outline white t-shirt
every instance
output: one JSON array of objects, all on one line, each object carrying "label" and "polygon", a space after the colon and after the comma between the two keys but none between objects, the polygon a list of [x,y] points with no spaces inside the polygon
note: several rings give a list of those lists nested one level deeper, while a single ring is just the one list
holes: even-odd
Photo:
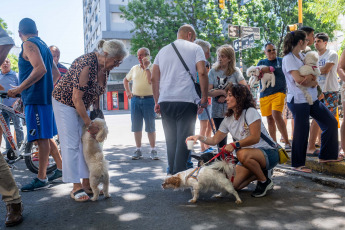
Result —
[{"label": "white t-shirt", "polygon": [[[225,117],[221,124],[218,130],[224,133],[230,133],[235,140],[242,140],[246,138],[250,135],[249,129],[249,125],[258,120],[261,120],[261,116],[255,108],[250,108],[246,110],[243,110],[241,115],[239,119],[237,121],[234,116],[233,114],[231,117]],[[275,149],[260,137],[260,141],[256,144],[250,146],[246,146],[242,148],[254,148]],[[274,142],[272,138],[269,135],[262,121],[261,124],[261,132],[265,134],[270,140]],[[246,113],[246,118],[247,124],[245,121],[244,116]]]},{"label": "white t-shirt", "polygon": [[[160,93],[158,103],[163,102],[185,102],[196,103],[200,100],[195,90],[193,82],[190,76],[183,65],[181,61],[177,55],[171,44],[169,44],[161,49],[157,55],[154,61],[154,65],[158,65],[160,70],[160,80],[159,89]],[[196,63],[202,61],[206,61],[204,53],[200,45],[181,39],[179,39],[173,42],[184,60],[195,80],[197,73],[196,67]]]},{"label": "white t-shirt", "polygon": [[325,53],[319,57],[319,66],[320,68],[324,66],[328,63],[332,63],[334,64],[332,68],[328,74],[326,75],[320,75],[318,78],[318,83],[320,86],[323,92],[330,92],[337,91],[339,90],[339,86],[337,78],[338,55],[335,51],[327,49]]},{"label": "white t-shirt", "polygon": [[[296,70],[298,71],[300,67],[304,65],[303,61],[295,56],[291,51],[290,53],[285,56],[284,55],[282,67],[286,80],[288,90],[287,95],[287,102],[291,102],[292,98],[294,98],[294,103],[297,104],[304,103],[308,103],[303,93],[296,85],[292,75],[291,76],[291,71]],[[317,89],[316,87],[314,88],[310,87],[307,89],[312,98],[312,100],[315,101],[317,100]],[[303,55],[299,55],[303,60]]]}]

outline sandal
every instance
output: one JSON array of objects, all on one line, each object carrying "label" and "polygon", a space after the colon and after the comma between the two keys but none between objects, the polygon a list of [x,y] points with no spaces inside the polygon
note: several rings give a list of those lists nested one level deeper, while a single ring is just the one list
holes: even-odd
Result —
[{"label": "sandal", "polygon": [[337,157],[339,158],[332,160],[327,160],[319,159],[319,163],[323,163],[334,162],[338,162],[344,160],[344,157],[340,155],[340,156]]},{"label": "sandal", "polygon": [[[84,202],[89,200],[91,198],[86,194],[88,193],[85,193],[84,189],[81,189],[73,193],[72,191],[70,194],[72,199],[73,199],[78,202]],[[85,196],[89,197],[86,199],[82,199],[82,197],[86,197]]]},{"label": "sandal", "polygon": [[306,156],[313,157],[318,157],[320,152],[320,150],[316,150],[312,153],[307,153]]},{"label": "sandal", "polygon": [[301,167],[297,167],[291,168],[295,171],[297,171],[306,173],[310,173],[313,171],[305,166],[299,166]]},{"label": "sandal", "polygon": [[[84,188],[85,193],[90,196],[93,196],[93,192],[91,188],[87,189],[89,188]],[[104,195],[103,190],[100,190],[99,196],[100,195]]]}]

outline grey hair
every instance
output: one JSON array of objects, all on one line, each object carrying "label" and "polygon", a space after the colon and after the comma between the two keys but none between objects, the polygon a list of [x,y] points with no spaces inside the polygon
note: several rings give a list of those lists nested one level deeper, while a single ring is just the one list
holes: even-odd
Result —
[{"label": "grey hair", "polygon": [[128,51],[127,51],[123,42],[119,40],[114,39],[110,40],[106,40],[108,41],[102,40],[99,41],[97,46],[98,48],[98,52],[102,55],[104,55],[105,51],[108,55],[108,57],[117,57],[124,58],[128,56]]},{"label": "grey hair", "polygon": [[144,47],[140,48],[139,48],[137,52],[139,52],[141,50],[145,50],[146,57],[147,56],[151,55],[150,54],[150,50],[148,48]]},{"label": "grey hair", "polygon": [[197,39],[193,42],[196,44],[202,47],[202,48],[204,52],[208,52],[211,47],[211,44],[208,42],[201,39]]}]

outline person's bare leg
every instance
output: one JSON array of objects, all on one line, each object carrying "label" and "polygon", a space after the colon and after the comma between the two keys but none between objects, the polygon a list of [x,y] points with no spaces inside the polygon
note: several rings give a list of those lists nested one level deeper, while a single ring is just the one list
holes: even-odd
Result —
[{"label": "person's bare leg", "polygon": [[268,130],[270,135],[275,142],[276,142],[276,125],[274,119],[272,115],[268,116],[267,115]]},{"label": "person's bare leg", "polygon": [[56,164],[58,169],[61,170],[62,168],[62,160],[61,155],[56,144],[54,139],[49,139],[50,145],[50,153],[52,156]]},{"label": "person's bare leg", "polygon": [[307,153],[313,153],[316,149],[315,147],[316,139],[318,135],[320,129],[316,121],[313,118],[310,128],[310,132],[308,144],[307,151]]},{"label": "person's bare leg", "polygon": [[141,147],[142,134],[141,130],[140,132],[134,132],[135,141],[136,143],[136,147],[139,148]]},{"label": "person's bare leg", "polygon": [[50,146],[49,139],[38,139],[37,141],[38,145],[39,155],[39,165],[38,178],[43,180],[47,178],[46,176],[47,164],[49,156],[50,148]]},{"label": "person's bare leg", "polygon": [[[208,121],[206,120],[200,120],[200,133],[198,133],[202,136],[206,136],[207,125]],[[204,143],[201,142],[201,152],[203,152],[207,149]]]},{"label": "person's bare leg", "polygon": [[[343,116],[343,120],[340,128],[341,144],[341,147],[345,153],[345,116]],[[345,109],[345,102],[342,102],[343,109],[343,113]]]},{"label": "person's bare leg", "polygon": [[285,142],[283,143],[287,144],[290,144],[288,137],[287,129],[283,119],[282,114],[280,111],[272,110],[272,117],[273,117],[277,127],[281,134]]},{"label": "person's bare leg", "polygon": [[154,148],[155,147],[156,137],[156,132],[150,132],[152,133],[147,133],[148,135],[148,137],[151,148]]},{"label": "person's bare leg", "polygon": [[[211,124],[208,120],[207,122],[207,125],[206,132],[205,136],[207,137],[211,137],[212,133],[212,129]],[[210,145],[204,144],[204,145],[206,149],[210,148]]]},{"label": "person's bare leg", "polygon": [[291,131],[292,129],[291,137],[291,141],[293,139],[294,127],[294,119],[293,118],[289,120],[291,120]]}]

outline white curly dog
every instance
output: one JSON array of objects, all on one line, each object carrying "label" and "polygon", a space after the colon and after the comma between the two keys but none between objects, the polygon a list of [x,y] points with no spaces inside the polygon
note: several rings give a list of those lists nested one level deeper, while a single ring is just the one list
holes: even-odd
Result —
[{"label": "white curly dog", "polygon": [[[314,77],[318,77],[321,73],[319,68],[318,65],[319,56],[317,52],[315,51],[310,51],[306,53],[304,60],[304,66],[300,67],[299,71],[302,76],[311,75],[309,74],[316,76]],[[311,105],[313,104],[313,102],[312,98],[307,89],[309,88],[307,87],[305,87],[296,82],[296,86],[302,91],[310,106]]]},{"label": "white curly dog", "polygon": [[93,194],[92,201],[97,201],[100,193],[100,189],[98,187],[102,182],[103,186],[103,193],[106,198],[110,197],[109,190],[109,184],[108,163],[105,159],[103,154],[102,147],[100,144],[102,142],[107,138],[108,132],[108,128],[104,119],[97,118],[92,121],[99,128],[99,132],[94,136],[89,133],[86,127],[84,127],[83,132],[82,138],[83,148],[84,157],[90,172],[89,176],[90,184]]},{"label": "white curly dog", "polygon": [[249,83],[250,87],[254,87],[257,81],[261,81],[261,88],[260,92],[262,92],[269,87],[274,87],[275,85],[275,76],[273,72],[268,73],[260,74],[262,68],[266,67],[268,66],[262,65],[260,66],[252,66],[247,69],[247,76],[251,76],[249,80]]}]

